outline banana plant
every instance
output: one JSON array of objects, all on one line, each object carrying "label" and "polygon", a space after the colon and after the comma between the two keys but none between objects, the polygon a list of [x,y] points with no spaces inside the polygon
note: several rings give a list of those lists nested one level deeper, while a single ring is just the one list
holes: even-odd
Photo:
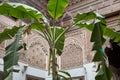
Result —
[{"label": "banana plant", "polygon": [[[48,54],[49,56],[48,70],[49,74],[52,74],[52,79],[55,80],[59,80],[61,77],[66,80],[71,79],[71,76],[66,72],[58,70],[57,57],[62,55],[62,51],[64,46],[65,37],[65,33],[70,29],[73,27],[77,26],[79,28],[85,28],[91,31],[92,31],[91,38],[91,42],[94,42],[93,48],[92,50],[96,51],[95,55],[93,59],[93,62],[101,62],[101,65],[100,63],[97,70],[97,74],[95,78],[97,80],[111,80],[112,74],[108,67],[106,63],[106,55],[105,55],[102,47],[104,44],[105,40],[104,36],[106,36],[111,39],[113,39],[113,37],[116,42],[120,42],[120,38],[117,36],[120,36],[120,34],[117,32],[107,27],[106,24],[104,17],[94,12],[80,13],[82,14],[78,13],[74,18],[74,22],[72,25],[65,27],[67,28],[63,28],[60,26],[56,26],[55,24],[58,19],[62,16],[65,10],[69,3],[69,0],[49,0],[47,6],[47,8],[48,12],[52,19],[52,25],[50,25],[50,21],[43,16],[40,12],[33,8],[29,6],[18,3],[1,3],[0,6],[0,14],[2,15],[14,17],[18,19],[28,19],[33,20],[33,22],[26,26],[20,25],[23,27],[14,27],[11,29],[6,29],[2,32],[0,34],[0,43],[6,40],[11,39],[13,38],[11,37],[15,37],[15,40],[10,44],[6,47],[6,54],[4,57],[4,72],[5,74],[4,79],[7,80],[12,80],[13,72],[15,72],[14,67],[17,63],[20,55],[19,50],[21,50],[23,47],[25,50],[25,43],[23,42],[21,42],[21,36],[29,30],[34,30],[41,36],[45,39],[46,39],[50,47],[50,53]],[[69,77],[64,77],[66,76],[59,74],[62,73],[68,76]]]},{"label": "banana plant", "polygon": [[80,28],[85,28],[91,31],[92,31],[91,38],[91,40],[90,41],[94,43],[93,46],[92,50],[95,51],[95,54],[93,58],[93,62],[99,62],[98,68],[96,72],[97,72],[97,74],[95,78],[95,80],[111,80],[112,78],[112,73],[109,69],[106,60],[107,62],[107,56],[106,56],[104,51],[103,48],[102,48],[106,40],[105,37],[107,37],[109,39],[114,39],[114,42],[117,42],[120,46],[120,33],[115,31],[115,30],[108,27],[107,28],[106,22],[104,17],[96,13],[90,12],[85,13],[79,14],[75,17],[74,22],[78,24],[75,25],[78,26]]},{"label": "banana plant", "polygon": [[[20,27],[14,27],[11,29],[6,29],[1,33],[0,34],[0,42],[2,42],[9,39],[13,39],[14,36],[15,38],[15,40],[10,44],[6,47],[6,54],[3,59],[4,59],[4,79],[7,80],[13,80],[13,72],[18,71],[14,69],[14,66],[17,65],[20,54],[19,51],[20,50],[25,47],[25,42],[23,45],[23,41],[21,44],[21,36],[25,34],[22,33],[27,33],[28,30],[35,30],[41,36],[47,40],[50,47],[49,60],[49,70],[47,71],[51,72],[52,70],[53,80],[56,80],[60,78],[61,77],[65,79],[69,79],[64,76],[59,74],[59,73],[63,73],[63,74],[68,76],[69,77],[71,76],[66,72],[62,71],[58,71],[57,67],[58,67],[57,63],[57,59],[56,55],[59,55],[59,57],[62,53],[63,47],[64,45],[65,35],[64,35],[66,30],[64,30],[64,28],[58,26],[52,25],[51,27],[47,21],[47,20],[40,12],[33,8],[29,6],[18,3],[1,3],[0,6],[0,14],[2,15],[14,17],[18,19],[31,19],[35,21],[31,23],[28,25],[23,26],[24,30]],[[53,23],[55,23],[55,21],[56,20],[61,16],[64,11],[64,8],[67,6],[69,1],[67,0],[65,1],[63,0],[64,5],[63,4],[59,4],[58,1],[52,1],[52,0],[48,3],[48,8],[49,6],[53,6],[57,3],[58,5],[60,5],[55,7],[53,12],[50,12],[51,7],[50,9],[49,7],[49,13],[50,13],[54,20]],[[60,10],[60,12],[62,13],[58,14]],[[55,15],[54,18],[52,15]],[[60,9],[59,11],[57,10]],[[65,4],[66,6],[64,6]]]}]

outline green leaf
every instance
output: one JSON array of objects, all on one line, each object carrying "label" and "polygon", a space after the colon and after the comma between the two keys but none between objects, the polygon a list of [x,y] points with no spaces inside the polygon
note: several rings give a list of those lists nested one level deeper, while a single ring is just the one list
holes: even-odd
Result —
[{"label": "green leaf", "polygon": [[55,47],[57,50],[57,54],[60,55],[62,54],[63,46],[64,48],[65,35],[64,28],[60,27],[56,27],[58,26],[54,27],[50,27],[49,29],[49,32],[54,41],[55,45]]},{"label": "green leaf", "polygon": [[93,49],[94,50],[100,50],[101,49],[103,44],[105,41],[105,39],[103,37],[103,29],[100,22],[96,22],[98,23],[95,23],[94,29],[93,29],[91,37],[91,42],[94,42]]},{"label": "green leaf", "polygon": [[103,59],[103,54],[96,52],[92,61],[95,62],[102,61]]},{"label": "green leaf", "polygon": [[25,29],[25,27],[23,27],[19,29],[16,35],[16,39],[9,45],[6,47],[6,54],[3,59],[4,61],[4,79],[7,80],[12,80],[13,76],[13,72],[15,72],[14,68],[12,67],[18,64],[18,62],[20,54],[18,51],[25,47],[25,43],[23,43],[20,41],[23,33],[24,33]]},{"label": "green leaf", "polygon": [[58,19],[61,15],[62,16],[63,13],[65,8],[66,8],[69,2],[69,0],[49,0],[48,5],[47,3],[48,12],[54,19]]},{"label": "green leaf", "polygon": [[76,26],[80,28],[86,28],[91,31],[92,31],[94,27],[94,23],[86,24],[88,23],[78,23],[74,26]]},{"label": "green leaf", "polygon": [[[17,41],[15,41],[10,44],[5,48],[7,54],[9,51],[12,51],[10,52],[14,51],[14,47],[16,47]],[[22,45],[20,44],[17,45],[16,51],[18,51],[22,49],[23,47],[25,51],[26,47],[26,44],[24,42]],[[15,43],[16,43],[16,44],[15,45]]]},{"label": "green leaf", "polygon": [[71,80],[63,75],[59,74],[58,73],[58,77],[60,77],[56,80],[62,80],[60,79],[59,78],[63,78],[63,80]]},{"label": "green leaf", "polygon": [[20,53],[15,53],[12,51],[8,53],[7,54],[4,58],[5,65],[3,66],[9,70],[6,71],[10,70],[8,69],[14,65],[17,65],[18,60],[20,55]]},{"label": "green leaf", "polygon": [[2,32],[0,34],[0,43],[4,41],[5,40],[10,39],[15,36],[15,35],[19,29],[21,27],[17,27],[15,26],[11,29],[6,29]]},{"label": "green leaf", "polygon": [[93,59],[94,62],[99,61],[102,63],[102,64],[97,71],[98,73],[95,78],[95,80],[111,80],[111,78],[112,76],[110,71],[107,67],[105,61],[106,63],[105,58],[106,58],[104,54],[104,52],[102,48],[103,43],[104,45],[105,39],[103,37],[103,32],[105,31],[105,27],[106,27],[103,22],[97,22],[97,24],[96,22],[92,32],[91,38],[91,42],[94,42],[93,49],[94,50],[96,50],[96,53]]},{"label": "green leaf", "polygon": [[96,18],[96,14],[93,12],[88,12],[86,13],[80,13],[82,14],[79,13],[75,16],[74,21],[76,23],[83,20],[86,21],[91,20]]},{"label": "green leaf", "polygon": [[104,31],[104,35],[111,39],[112,39],[119,44],[120,44],[120,38],[119,35],[120,37],[120,32],[116,32],[116,31],[110,28],[108,28],[106,27]]},{"label": "green leaf", "polygon": [[58,71],[63,74],[59,74],[57,75],[61,77],[65,80],[72,80],[72,78],[70,74],[68,72],[64,71]]},{"label": "green leaf", "polygon": [[105,63],[102,63],[102,67],[101,65],[98,71],[97,76],[96,75],[95,80],[111,80],[112,76],[112,73],[108,68]]},{"label": "green leaf", "polygon": [[105,21],[103,16],[96,13],[92,11],[84,13],[78,13],[74,18],[74,22],[75,26],[78,26],[80,28],[86,28],[91,31],[93,30],[95,22],[96,22],[100,21],[100,23],[105,24],[106,24],[106,21]]},{"label": "green leaf", "polygon": [[45,31],[45,26],[41,23],[35,22],[37,23],[32,23],[30,28],[32,29],[39,30],[43,32]]},{"label": "green leaf", "polygon": [[0,6],[0,14],[2,15],[11,16],[16,18],[25,19],[33,19],[37,20],[41,18],[42,18],[42,14],[40,12],[33,8],[24,4],[16,3],[8,3],[4,2],[6,3],[1,3]]}]

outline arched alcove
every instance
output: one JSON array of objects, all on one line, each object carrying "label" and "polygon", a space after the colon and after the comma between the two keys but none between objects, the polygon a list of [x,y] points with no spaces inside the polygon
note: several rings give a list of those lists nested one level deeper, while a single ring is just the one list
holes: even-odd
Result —
[{"label": "arched alcove", "polygon": [[75,68],[83,65],[83,58],[82,47],[81,49],[79,42],[74,38],[70,37],[65,40],[65,44],[62,56],[61,57],[61,65],[62,69],[66,69]]},{"label": "arched alcove", "polygon": [[27,46],[28,50],[27,51],[23,51],[23,53],[21,57],[21,60],[25,62],[31,66],[33,66],[43,69],[47,68],[46,67],[46,55],[47,55],[49,51],[49,47],[46,40],[41,37],[41,36],[34,33],[30,34],[32,35],[27,36],[27,43],[28,45]]}]

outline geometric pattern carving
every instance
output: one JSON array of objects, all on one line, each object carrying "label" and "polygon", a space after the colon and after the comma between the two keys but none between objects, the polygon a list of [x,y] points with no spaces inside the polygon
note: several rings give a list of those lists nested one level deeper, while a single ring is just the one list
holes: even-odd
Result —
[{"label": "geometric pattern carving", "polygon": [[93,55],[94,55],[92,51],[91,52],[92,45],[90,41],[90,35],[91,35],[90,31],[89,31],[85,29],[74,29],[76,30],[72,30],[66,34],[67,37],[65,41],[65,44],[62,56],[61,57],[61,67],[62,69],[66,69],[78,67],[83,65],[84,64],[91,62]]},{"label": "geometric pattern carving", "polygon": [[5,42],[2,42],[0,45],[0,58],[3,58],[4,54],[5,56],[5,51],[4,46],[5,48]]},{"label": "geometric pattern carving", "polygon": [[31,35],[27,37],[28,41],[27,40],[28,44],[27,42],[28,46],[27,45],[28,49],[28,50],[22,53],[24,54],[21,56],[21,60],[26,62],[31,66],[40,67],[38,68],[45,69],[46,67],[46,55],[48,54],[48,50],[49,48],[47,43],[46,40],[44,40],[41,36],[34,33],[31,34],[33,35],[29,34]]},{"label": "geometric pattern carving", "polygon": [[61,64],[62,69],[66,69],[73,68],[80,66],[84,65],[83,64],[83,56],[82,49],[78,44],[77,42],[79,41],[77,41],[73,38],[69,38],[67,39],[66,39],[64,48],[63,53],[61,58],[61,62],[62,66]]}]

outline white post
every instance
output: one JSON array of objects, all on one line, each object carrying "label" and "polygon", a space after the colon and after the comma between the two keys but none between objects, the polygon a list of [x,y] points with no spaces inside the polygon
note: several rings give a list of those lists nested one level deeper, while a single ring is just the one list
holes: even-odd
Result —
[{"label": "white post", "polygon": [[48,75],[48,71],[46,71],[46,75],[45,80],[52,80],[52,75]]},{"label": "white post", "polygon": [[21,70],[17,73],[16,71],[13,75],[13,80],[26,80],[26,70],[28,66],[29,65],[27,65],[23,63],[20,63],[19,61],[19,66],[16,66],[15,69]]},{"label": "white post", "polygon": [[85,64],[84,67],[86,71],[86,76],[85,77],[86,79],[84,80],[95,80],[96,70],[95,64],[93,63],[88,63],[90,64]]}]

